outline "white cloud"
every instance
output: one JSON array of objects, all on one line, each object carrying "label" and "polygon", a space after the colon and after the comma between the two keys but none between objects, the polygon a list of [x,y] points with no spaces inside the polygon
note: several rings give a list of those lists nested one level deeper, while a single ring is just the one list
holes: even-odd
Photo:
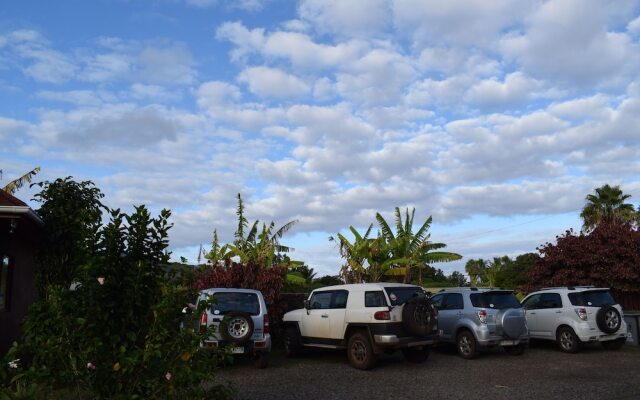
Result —
[{"label": "white cloud", "polygon": [[390,7],[387,0],[354,0],[350,1],[334,0],[302,0],[298,7],[298,13],[303,20],[307,21],[321,34],[327,33],[345,37],[367,37],[376,36],[382,33],[390,22]]},{"label": "white cloud", "polygon": [[306,83],[296,76],[286,73],[278,69],[261,66],[244,69],[238,77],[238,81],[247,84],[251,92],[263,98],[272,98],[281,99],[301,96],[309,92],[310,88]]}]

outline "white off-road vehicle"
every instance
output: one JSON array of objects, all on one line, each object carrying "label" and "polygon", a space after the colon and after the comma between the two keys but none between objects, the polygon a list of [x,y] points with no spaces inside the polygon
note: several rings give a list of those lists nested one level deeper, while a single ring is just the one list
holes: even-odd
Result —
[{"label": "white off-road vehicle", "polygon": [[555,340],[562,351],[570,353],[578,352],[584,342],[600,342],[605,349],[615,350],[621,348],[627,339],[628,333],[621,306],[615,301],[608,288],[597,288],[590,286],[563,287],[545,288],[530,294],[523,299],[522,304],[527,311],[526,315],[530,338]]},{"label": "white off-road vehicle", "polygon": [[398,350],[402,351],[406,359],[413,362],[423,362],[428,358],[430,346],[436,342],[438,337],[437,318],[437,310],[433,307],[429,296],[422,288],[414,285],[391,283],[368,283],[331,286],[314,290],[305,302],[305,308],[287,312],[283,318],[285,333],[285,350],[288,357],[298,355],[304,347],[312,347],[346,349],[351,366],[360,369],[369,369],[373,367],[378,355]]}]

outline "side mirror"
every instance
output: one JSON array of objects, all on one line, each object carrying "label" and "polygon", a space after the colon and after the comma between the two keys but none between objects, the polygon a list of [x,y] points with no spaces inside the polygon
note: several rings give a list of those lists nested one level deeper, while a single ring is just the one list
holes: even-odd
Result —
[{"label": "side mirror", "polygon": [[312,307],[311,306],[309,300],[304,300],[304,308],[308,310]]}]

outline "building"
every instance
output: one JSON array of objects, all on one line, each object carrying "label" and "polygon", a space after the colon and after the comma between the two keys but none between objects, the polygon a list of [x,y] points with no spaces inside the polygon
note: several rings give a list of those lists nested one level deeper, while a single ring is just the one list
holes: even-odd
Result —
[{"label": "building", "polygon": [[8,193],[0,189],[0,358],[4,355],[13,342],[19,339],[21,335],[21,329],[20,325],[29,307],[36,299],[35,270],[35,255],[39,245],[43,239],[43,222],[27,204]]}]

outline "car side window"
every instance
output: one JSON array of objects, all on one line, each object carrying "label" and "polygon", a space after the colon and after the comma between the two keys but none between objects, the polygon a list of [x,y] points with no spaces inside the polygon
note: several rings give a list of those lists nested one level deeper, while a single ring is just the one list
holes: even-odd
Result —
[{"label": "car side window", "polygon": [[449,310],[453,310],[462,309],[464,308],[463,303],[463,298],[462,294],[458,293],[449,293],[446,297],[445,305],[444,309]]},{"label": "car side window", "polygon": [[541,308],[539,304],[540,302],[540,294],[535,294],[537,295],[533,295],[525,300],[523,303],[523,307],[528,310]]},{"label": "car side window", "polygon": [[333,295],[332,302],[330,308],[337,309],[342,309],[346,308],[348,296],[348,291],[346,290],[338,290],[333,293]]},{"label": "car side window", "polygon": [[382,307],[387,306],[383,291],[369,291],[365,293],[365,307]]},{"label": "car side window", "polygon": [[437,309],[441,309],[443,304],[444,296],[444,294],[440,294],[436,295],[431,298],[432,302],[432,303]]},{"label": "car side window", "polygon": [[333,293],[332,291],[325,291],[321,292],[314,292],[310,298],[310,302],[311,309],[329,309],[331,305],[331,301]]},{"label": "car side window", "polygon": [[560,294],[556,293],[545,293],[541,295],[541,300],[540,298],[541,307],[539,308],[562,308],[562,302]]}]

